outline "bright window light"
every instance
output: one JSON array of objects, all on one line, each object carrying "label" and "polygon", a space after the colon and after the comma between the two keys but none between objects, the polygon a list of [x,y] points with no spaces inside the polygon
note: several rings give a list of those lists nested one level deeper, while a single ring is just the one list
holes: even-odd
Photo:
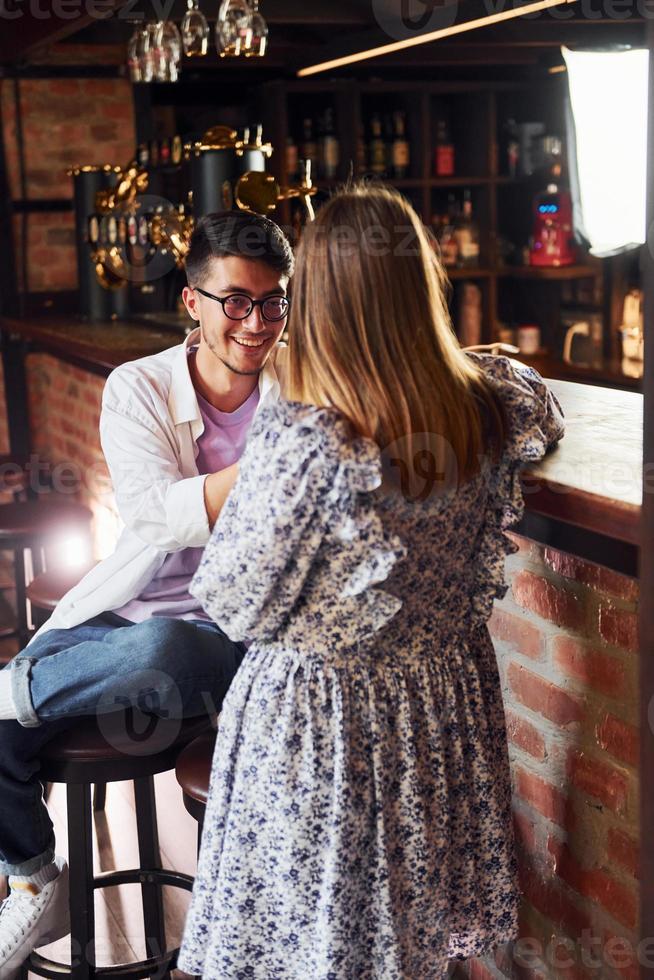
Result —
[{"label": "bright window light", "polygon": [[576,150],[581,224],[595,255],[605,255],[644,243],[646,239],[646,201],[648,50],[635,49],[617,52],[571,51],[563,46],[562,51],[568,70],[570,97],[576,133]]}]

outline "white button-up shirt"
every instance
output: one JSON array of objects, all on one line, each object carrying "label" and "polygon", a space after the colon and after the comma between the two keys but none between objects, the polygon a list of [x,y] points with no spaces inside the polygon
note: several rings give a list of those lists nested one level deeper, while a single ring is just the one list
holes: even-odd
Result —
[{"label": "white button-up shirt", "polygon": [[[157,354],[123,364],[109,374],[103,393],[100,427],[101,443],[113,484],[118,512],[125,525],[113,554],[94,567],[60,602],[35,637],[52,628],[71,628],[103,612],[116,609],[138,596],[159,570],[167,554],[189,547],[203,547],[211,537],[204,499],[205,474],[197,473],[197,440],[205,429],[188,366],[188,348],[200,341],[200,330],[190,332],[184,343]],[[257,411],[266,403],[280,397],[285,345],[277,344],[259,376],[260,395]]]}]

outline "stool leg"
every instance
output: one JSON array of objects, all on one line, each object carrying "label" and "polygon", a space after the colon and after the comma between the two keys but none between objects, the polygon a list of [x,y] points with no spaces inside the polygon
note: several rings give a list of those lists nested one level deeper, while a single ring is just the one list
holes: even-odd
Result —
[{"label": "stool leg", "polygon": [[106,802],[106,783],[94,783],[93,804],[93,810],[96,812],[104,811]]},{"label": "stool leg", "polygon": [[20,646],[22,648],[27,645],[30,637],[27,615],[25,555],[23,548],[18,548],[14,550],[14,572],[16,591],[16,603],[17,625]]},{"label": "stool leg", "polygon": [[204,817],[200,817],[197,822],[197,853],[199,859],[200,852],[202,835],[203,829]]},{"label": "stool leg", "polygon": [[[134,788],[140,863],[140,867],[145,870],[161,868],[161,861],[158,834],[154,785],[153,776],[134,779]],[[161,888],[155,883],[142,883],[142,897],[147,956],[162,955],[166,950],[165,920]],[[170,976],[167,970],[164,975]]]},{"label": "stool leg", "polygon": [[69,851],[71,934],[71,946],[72,962],[71,977],[75,980],[90,980],[95,974],[95,928],[94,907],[92,821],[91,808],[91,793],[89,784],[68,784],[67,792]]}]

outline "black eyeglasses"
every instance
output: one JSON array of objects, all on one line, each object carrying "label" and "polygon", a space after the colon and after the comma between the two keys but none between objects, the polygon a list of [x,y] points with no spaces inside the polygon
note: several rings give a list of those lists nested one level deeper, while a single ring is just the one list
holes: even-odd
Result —
[{"label": "black eyeglasses", "polygon": [[275,322],[283,319],[289,314],[290,302],[286,296],[272,296],[259,300],[255,300],[245,294],[235,293],[222,298],[212,294],[199,287],[195,287],[199,293],[221,304],[225,316],[232,320],[242,320],[248,317],[255,306],[260,306],[262,315],[266,321]]}]

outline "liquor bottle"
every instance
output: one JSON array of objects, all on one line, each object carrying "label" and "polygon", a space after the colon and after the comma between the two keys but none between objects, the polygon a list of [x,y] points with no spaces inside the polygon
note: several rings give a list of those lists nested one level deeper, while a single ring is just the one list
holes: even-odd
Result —
[{"label": "liquor bottle", "polygon": [[519,133],[517,124],[514,118],[509,118],[506,122],[503,128],[503,153],[502,168],[507,175],[512,178],[516,177],[518,170],[520,151]]},{"label": "liquor bottle", "polygon": [[159,165],[159,144],[157,139],[152,139],[150,142],[150,166],[153,168],[157,168]]},{"label": "liquor bottle", "polygon": [[167,166],[170,162],[171,149],[170,148],[170,141],[166,136],[161,140],[160,147],[160,162],[161,166]]},{"label": "liquor bottle", "polygon": [[323,132],[321,142],[321,146],[322,176],[327,179],[333,179],[337,176],[340,154],[340,149],[338,140],[335,133],[333,109],[329,108],[325,111],[323,126]]},{"label": "liquor bottle", "polygon": [[385,113],[383,119],[383,126],[386,164],[385,167],[385,176],[390,177],[393,173],[393,155],[394,133],[393,117],[390,113]]},{"label": "liquor bottle", "polygon": [[455,231],[456,217],[456,205],[454,195],[450,194],[448,197],[448,209],[441,222],[439,240],[441,252],[441,259],[444,266],[449,267],[457,266],[459,250],[458,242]]},{"label": "liquor bottle", "polygon": [[454,146],[451,140],[447,123],[445,119],[440,119],[437,124],[437,130],[435,154],[435,176],[440,177],[453,176],[455,172],[455,155]]},{"label": "liquor bottle", "polygon": [[400,111],[396,111],[393,116],[394,122],[394,137],[392,145],[392,174],[397,179],[401,179],[407,176],[410,163],[410,146],[406,134],[406,129],[405,114]]},{"label": "liquor bottle", "polygon": [[369,163],[370,169],[373,174],[380,175],[384,174],[386,169],[386,148],[382,134],[382,123],[379,114],[374,114],[371,120],[371,139],[369,149]]},{"label": "liquor bottle", "polygon": [[149,166],[150,158],[148,144],[147,142],[142,142],[137,149],[137,159],[138,165],[142,168],[146,168]]},{"label": "liquor bottle", "polygon": [[360,122],[357,140],[356,153],[356,173],[360,175],[365,173],[367,169],[367,150],[365,136],[364,126],[362,122]]},{"label": "liquor bottle", "polygon": [[479,265],[479,229],[473,217],[471,196],[469,190],[464,190],[463,208],[455,224],[454,232],[458,247],[458,265],[467,267]]},{"label": "liquor bottle", "polygon": [[311,161],[311,168],[312,174],[315,174],[318,160],[318,147],[313,134],[313,123],[311,118],[305,118],[303,122],[303,139],[301,147],[301,154],[303,159]]},{"label": "liquor bottle", "polygon": [[181,163],[183,152],[183,146],[181,136],[177,134],[173,137],[171,149],[171,163],[176,166]]},{"label": "liquor bottle", "polygon": [[285,160],[286,172],[287,180],[293,181],[297,178],[299,163],[299,156],[298,147],[292,136],[288,136],[286,141]]}]

